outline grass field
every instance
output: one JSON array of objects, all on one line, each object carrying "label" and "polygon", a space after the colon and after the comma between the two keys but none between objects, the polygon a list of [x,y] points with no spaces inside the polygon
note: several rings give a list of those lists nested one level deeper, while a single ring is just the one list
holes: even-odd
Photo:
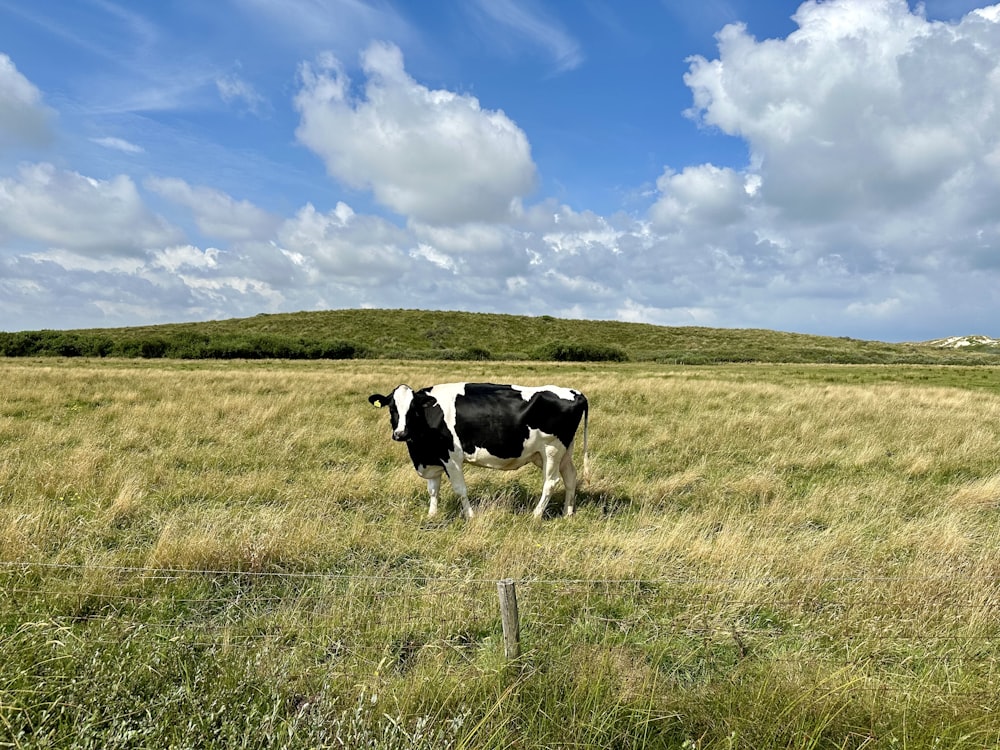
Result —
[{"label": "grass field", "polygon": [[[974,748],[1000,745],[996,698],[1000,639],[1000,370],[991,367],[778,365],[545,364],[534,362],[238,362],[72,359],[0,359],[0,747],[424,747]],[[446,485],[441,519],[427,520],[426,488],[366,395],[406,382],[415,387],[458,379],[573,385],[590,397],[590,475],[574,517],[530,518],[541,486],[539,471],[467,471],[476,518],[466,522]],[[515,578],[521,609],[522,657],[511,664],[503,659],[495,581]]]}]

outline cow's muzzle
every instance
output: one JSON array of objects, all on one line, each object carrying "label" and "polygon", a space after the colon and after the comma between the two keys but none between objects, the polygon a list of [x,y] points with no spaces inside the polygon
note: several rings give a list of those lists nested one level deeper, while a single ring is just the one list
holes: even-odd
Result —
[{"label": "cow's muzzle", "polygon": [[408,431],[404,430],[405,431],[399,432],[394,431],[392,434],[392,438],[394,441],[398,441],[402,442],[408,440]]}]

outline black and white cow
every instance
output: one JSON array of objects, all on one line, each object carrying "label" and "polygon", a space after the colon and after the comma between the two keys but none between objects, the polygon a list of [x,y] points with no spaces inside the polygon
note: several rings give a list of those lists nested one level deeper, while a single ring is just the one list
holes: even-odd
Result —
[{"label": "black and white cow", "polygon": [[582,418],[584,422],[584,471],[587,472],[587,434],[588,400],[579,390],[552,386],[533,387],[484,383],[450,383],[435,385],[414,392],[408,385],[399,385],[388,395],[373,394],[368,401],[379,408],[389,405],[393,440],[405,442],[416,471],[427,480],[430,497],[429,516],[436,515],[442,474],[447,475],[469,518],[473,516],[463,472],[463,463],[514,471],[530,462],[542,468],[544,476],[542,495],[533,515],[540,518],[561,475],[565,486],[564,515],[573,514],[577,477],[572,456],[573,439]]}]

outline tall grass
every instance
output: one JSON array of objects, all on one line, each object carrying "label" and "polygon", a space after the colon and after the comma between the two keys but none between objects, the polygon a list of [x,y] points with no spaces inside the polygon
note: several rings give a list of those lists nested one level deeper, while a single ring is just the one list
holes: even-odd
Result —
[{"label": "tall grass", "polygon": [[[1000,474],[995,457],[1000,428],[1000,371],[982,368],[788,366],[662,367],[653,365],[405,362],[134,362],[118,360],[0,360],[0,747],[822,747],[986,747],[1000,743],[1000,723],[994,713],[1000,558]],[[538,470],[468,472],[477,518],[463,521],[452,493],[445,491],[443,520],[427,521],[426,489],[366,396],[405,381],[415,387],[460,378],[581,387],[589,396],[591,474],[574,517],[532,522],[530,511],[542,487]],[[515,663],[503,662],[494,582],[508,576],[519,580],[524,655]]]}]

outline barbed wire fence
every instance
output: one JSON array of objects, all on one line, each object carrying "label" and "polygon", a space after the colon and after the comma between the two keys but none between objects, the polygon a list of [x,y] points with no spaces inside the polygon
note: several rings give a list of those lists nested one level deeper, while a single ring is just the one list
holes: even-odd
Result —
[{"label": "barbed wire fence", "polygon": [[[724,669],[752,659],[795,662],[807,654],[822,654],[832,662],[879,670],[926,672],[938,669],[993,670],[1000,641],[1000,577],[961,575],[914,577],[864,576],[835,578],[819,576],[737,578],[678,576],[649,579],[508,579],[267,571],[200,570],[0,561],[2,634],[44,632],[111,646],[127,638],[145,638],[204,650],[256,649],[305,651],[323,668],[344,674],[403,674],[416,668],[473,670],[508,659],[530,662],[569,649],[584,649],[594,656],[638,652],[676,680],[695,679],[700,671]],[[504,588],[517,602],[514,621],[504,609]]]}]

